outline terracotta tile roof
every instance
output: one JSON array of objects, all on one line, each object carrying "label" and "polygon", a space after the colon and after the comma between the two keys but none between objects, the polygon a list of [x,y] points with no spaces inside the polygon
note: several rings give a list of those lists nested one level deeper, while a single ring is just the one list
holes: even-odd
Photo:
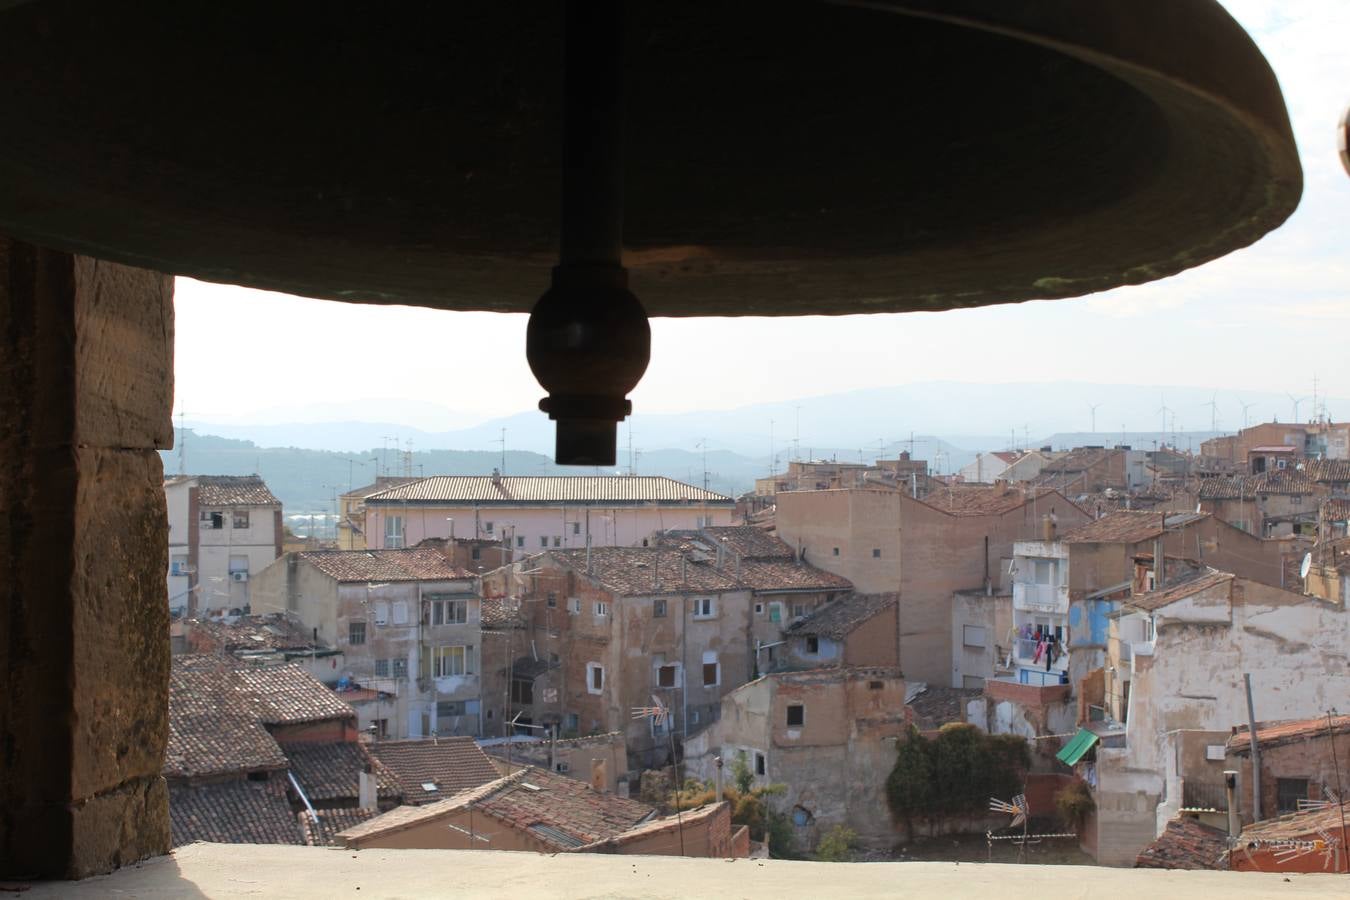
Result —
[{"label": "terracotta tile roof", "polygon": [[197,841],[221,843],[300,844],[304,842],[301,827],[287,799],[283,778],[274,777],[264,782],[236,779],[199,785],[174,782],[169,783],[169,808],[172,842],[174,847]]},{"label": "terracotta tile roof", "polygon": [[1169,821],[1163,833],[1137,856],[1135,868],[1184,869],[1191,870],[1228,868],[1221,860],[1228,848],[1226,832],[1203,824],[1191,817],[1179,817]]},{"label": "terracotta tile roof", "polygon": [[455,566],[440,552],[433,548],[412,548],[394,550],[312,551],[300,552],[299,557],[320,571],[340,582],[393,582],[473,579],[473,573]]},{"label": "terracotta tile roof", "polygon": [[792,624],[785,632],[801,635],[814,635],[836,640],[840,640],[876,615],[897,603],[897,594],[893,593],[877,594],[852,594],[835,600],[819,608],[809,616]]},{"label": "terracotta tile roof", "polygon": [[359,801],[359,775],[369,765],[376,779],[378,797],[383,800],[393,800],[402,797],[398,781],[386,767],[367,752],[365,745],[354,741],[320,743],[289,743],[280,745],[292,773],[311,802],[346,800],[354,804]]},{"label": "terracotta tile roof", "polygon": [[1152,612],[1215,586],[1232,582],[1235,575],[1210,568],[1189,578],[1151,592],[1133,595],[1124,604],[1140,611]]},{"label": "terracotta tile roof", "polygon": [[728,567],[729,571],[744,585],[758,592],[767,592],[795,590],[852,590],[854,584],[846,578],[803,563],[780,559],[757,559],[742,561],[737,568]]},{"label": "terracotta tile roof", "polygon": [[310,846],[342,846],[342,842],[336,839],[338,834],[367,822],[379,815],[379,810],[367,810],[356,808],[316,809],[318,820],[314,821],[307,811],[297,814],[304,838],[304,843]]},{"label": "terracotta tile roof", "polygon": [[407,484],[419,480],[417,476],[378,476],[376,482],[353,489],[340,495],[343,499],[364,498],[396,486]]},{"label": "terracotta tile roof", "polygon": [[1310,495],[1318,492],[1315,482],[1304,474],[1293,470],[1285,469],[1260,474],[1210,478],[1202,480],[1199,491],[1199,499],[1206,500],[1250,499],[1258,494],[1289,495]]},{"label": "terracotta tile roof", "polygon": [[182,623],[194,633],[194,639],[204,639],[219,651],[230,653],[250,651],[310,650],[312,642],[312,632],[300,623],[281,614],[240,616],[230,621],[224,619],[186,620]]},{"label": "terracotta tile roof", "polygon": [[1263,445],[1251,447],[1248,452],[1279,453],[1295,453],[1297,448],[1292,445]]},{"label": "terracotta tile roof", "polygon": [[[1258,723],[1256,735],[1259,747],[1275,746],[1311,740],[1328,738],[1328,728],[1336,736],[1350,733],[1350,715],[1306,719]],[[1242,725],[1229,737],[1226,744],[1228,749],[1238,755],[1250,755],[1250,730]]]},{"label": "terracotta tile roof", "polygon": [[1299,840],[1323,830],[1338,836],[1341,830],[1341,815],[1345,815],[1346,821],[1350,822],[1350,800],[1340,806],[1330,805],[1323,809],[1287,815],[1254,823],[1244,828],[1239,835],[1238,846],[1242,847],[1257,841]]},{"label": "terracotta tile roof", "polygon": [[259,506],[281,508],[281,502],[268,488],[260,476],[253,475],[245,476],[196,476],[199,506],[204,507],[237,506]]},{"label": "terracotta tile roof", "polygon": [[[370,743],[367,748],[393,775],[407,804],[421,804],[442,800],[459,792],[497,779],[500,773],[471,737],[451,737],[438,739],[387,741]],[[423,784],[436,784],[436,790],[426,790]]]},{"label": "terracotta tile roof", "polygon": [[1350,521],[1350,500],[1337,498],[1324,501],[1320,508],[1320,519],[1325,522],[1337,522]]},{"label": "terracotta tile roof", "polygon": [[1102,448],[1076,448],[1046,463],[1041,471],[1043,475],[1057,475],[1081,473],[1125,451]]},{"label": "terracotta tile roof", "polygon": [[367,505],[414,503],[504,505],[583,503],[627,505],[640,504],[707,504],[734,505],[733,498],[660,476],[461,476],[444,475],[428,477],[367,496]]},{"label": "terracotta tile roof", "polygon": [[460,791],[445,799],[418,806],[409,805],[399,806],[365,822],[346,829],[337,836],[342,845],[350,845],[350,841],[397,831],[422,822],[432,821],[451,812],[461,809],[483,797],[491,794],[509,784],[515,784],[525,779],[529,769],[523,768],[507,776],[501,776],[478,786]]},{"label": "terracotta tile roof", "polygon": [[[1008,485],[985,486],[956,484],[949,486],[938,486],[922,498],[922,502],[956,516],[998,515],[1020,508],[1034,499],[1039,500],[1047,495],[1060,496],[1057,492],[1041,488],[1029,489],[1024,493],[1021,488]],[[1070,501],[1062,497],[1066,506]]]},{"label": "terracotta tile roof", "polygon": [[914,724],[922,730],[932,730],[951,722],[965,722],[966,704],[983,696],[983,690],[976,688],[955,688],[929,684],[906,704],[914,714]]},{"label": "terracotta tile roof", "polygon": [[520,602],[515,599],[504,597],[484,597],[480,604],[480,619],[482,628],[492,630],[515,628],[525,628],[525,619]]},{"label": "terracotta tile roof", "polygon": [[1164,532],[1164,520],[1168,529],[1188,526],[1209,516],[1204,513],[1163,513],[1151,511],[1119,510],[1065,532],[1060,539],[1066,543],[1136,543],[1156,537]]},{"label": "terracotta tile roof", "polygon": [[703,529],[698,533],[714,541],[722,542],[725,546],[743,559],[792,559],[796,557],[793,548],[773,534],[760,527],[743,525],[741,526],[711,526]]},{"label": "terracotta tile roof", "polygon": [[547,556],[583,575],[587,575],[618,596],[643,596],[685,592],[706,593],[740,590],[740,585],[730,574],[719,572],[712,564],[692,561],[678,551],[658,548],[603,547],[590,550],[590,572],[587,571],[587,550],[564,550],[548,551]]},{"label": "terracotta tile roof", "polygon": [[1336,484],[1350,483],[1350,460],[1344,459],[1333,460],[1325,459],[1310,459],[1298,463],[1295,468],[1314,481],[1319,483]]},{"label": "terracotta tile roof", "polygon": [[286,758],[257,715],[235,691],[230,668],[221,657],[205,657],[210,664],[192,665],[193,657],[176,656],[171,670],[169,704],[169,735],[162,772],[167,777],[189,777],[285,768]]},{"label": "terracotta tile roof", "polygon": [[604,839],[625,831],[654,814],[653,807],[635,800],[595,792],[588,783],[531,766],[519,782],[507,785],[475,802],[475,807],[532,834],[536,838],[561,850]]},{"label": "terracotta tile roof", "polygon": [[[679,815],[669,815],[650,819],[612,836],[574,848],[574,852],[591,852],[605,848],[616,848],[638,840],[646,840],[663,833],[678,834],[682,828],[689,828],[728,813],[729,802],[724,801],[682,811]],[[672,855],[678,852],[678,838],[669,848],[668,853]],[[645,855],[661,855],[659,851],[647,850]]]},{"label": "terracotta tile roof", "polygon": [[234,670],[233,689],[240,698],[258,717],[266,725],[294,724],[335,719],[355,719],[355,711],[298,664],[292,663],[278,666],[241,667]]}]

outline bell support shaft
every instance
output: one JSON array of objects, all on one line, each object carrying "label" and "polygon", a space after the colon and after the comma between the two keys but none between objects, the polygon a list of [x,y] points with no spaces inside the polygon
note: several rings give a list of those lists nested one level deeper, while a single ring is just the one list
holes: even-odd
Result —
[{"label": "bell support shaft", "polygon": [[623,195],[623,3],[619,0],[566,0],[564,30],[565,57],[560,262],[553,272],[552,285],[534,306],[527,331],[527,357],[534,375],[549,393],[539,407],[557,422],[555,457],[557,464],[614,465],[618,423],[632,411],[626,394],[638,384],[650,358],[650,330],[644,308],[627,287],[627,274],[622,265]]}]

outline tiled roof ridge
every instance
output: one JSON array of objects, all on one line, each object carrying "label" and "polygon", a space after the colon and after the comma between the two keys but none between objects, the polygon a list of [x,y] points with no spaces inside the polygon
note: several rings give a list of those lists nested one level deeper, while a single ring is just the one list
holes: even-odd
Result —
[{"label": "tiled roof ridge", "polygon": [[[510,503],[553,502],[629,503],[638,502],[671,503],[734,503],[734,498],[662,475],[432,475],[367,495],[366,503],[437,502],[506,502]],[[541,497],[528,488],[557,486],[587,489],[597,487],[611,488],[609,496],[593,493],[586,497],[558,490]],[[635,496],[619,487],[645,488],[650,496]],[[451,489],[457,487],[472,489],[456,497]]]}]

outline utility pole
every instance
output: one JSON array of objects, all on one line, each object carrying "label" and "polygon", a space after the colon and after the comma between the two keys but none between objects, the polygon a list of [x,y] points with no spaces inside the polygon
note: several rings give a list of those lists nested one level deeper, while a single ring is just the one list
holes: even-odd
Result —
[{"label": "utility pole", "polygon": [[506,475],[506,427],[500,428],[500,437],[496,442],[501,445],[501,456],[500,475]]},{"label": "utility pole", "polygon": [[1252,774],[1253,821],[1261,821],[1260,789],[1261,777],[1259,746],[1257,738],[1257,725],[1255,717],[1250,673],[1244,673],[1243,677],[1245,688],[1248,713],[1250,741],[1250,748],[1252,763]]},{"label": "utility pole", "polygon": [[709,479],[707,463],[707,439],[703,436],[698,445],[702,451],[702,460],[703,478],[702,483],[704,491],[708,491]]},{"label": "utility pole", "polygon": [[795,425],[793,447],[793,460],[796,461],[800,459],[800,417],[801,405],[794,406],[795,414]]}]

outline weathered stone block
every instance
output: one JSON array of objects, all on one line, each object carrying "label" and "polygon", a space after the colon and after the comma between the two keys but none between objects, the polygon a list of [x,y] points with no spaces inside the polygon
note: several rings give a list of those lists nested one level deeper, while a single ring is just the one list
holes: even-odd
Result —
[{"label": "weathered stone block", "polygon": [[74,257],[77,409],[76,428],[78,444],[89,446],[151,448],[167,448],[173,445],[172,418],[173,276],[85,257]]},{"label": "weathered stone block", "polygon": [[68,876],[84,877],[167,852],[170,842],[167,784],[161,776],[157,775],[131,781],[115,790],[74,805],[71,812],[72,852]]},{"label": "weathered stone block", "polygon": [[114,450],[85,447],[76,452],[78,483],[75,506],[74,559],[71,586],[74,655],[72,797],[79,802],[135,778],[159,775],[167,739],[168,639],[169,616],[165,599],[164,574],[167,569],[167,529],[160,457],[154,450]]}]

